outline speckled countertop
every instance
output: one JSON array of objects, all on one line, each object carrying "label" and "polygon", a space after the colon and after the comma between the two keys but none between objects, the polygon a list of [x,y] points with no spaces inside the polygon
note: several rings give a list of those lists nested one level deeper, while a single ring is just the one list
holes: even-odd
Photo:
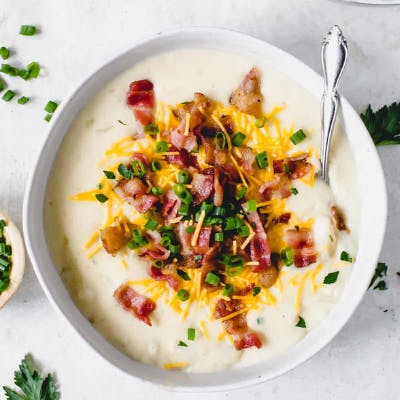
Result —
[{"label": "speckled countertop", "polygon": [[[15,60],[25,63],[37,59],[44,67],[42,78],[35,81],[9,80],[12,87],[33,98],[26,107],[0,101],[0,205],[20,226],[25,180],[44,136],[46,125],[43,108],[48,99],[62,100],[89,72],[145,35],[171,28],[191,25],[227,27],[257,36],[294,54],[313,68],[320,71],[319,50],[320,40],[332,24],[339,24],[348,38],[351,57],[343,81],[343,92],[358,111],[364,110],[369,101],[376,106],[400,99],[400,6],[371,7],[329,0],[216,0],[148,0],[144,2],[137,0],[0,0],[0,45],[10,45],[17,53]],[[13,371],[25,353],[31,352],[46,370],[55,371],[61,386],[62,398],[67,400],[132,398],[147,399],[158,397],[172,399],[213,399],[272,398],[277,400],[352,399],[399,399],[400,383],[398,376],[400,365],[400,279],[395,273],[400,270],[399,232],[400,214],[400,176],[398,172],[399,146],[379,149],[385,171],[389,195],[389,214],[387,231],[381,259],[389,264],[388,291],[368,291],[352,318],[341,332],[327,347],[306,363],[281,377],[261,385],[228,393],[188,395],[165,392],[149,384],[138,384],[109,365],[84,344],[53,309],[41,289],[29,264],[22,286],[16,296],[0,313],[0,384],[11,384]],[[41,34],[31,39],[17,35],[20,24],[35,24],[41,27]]]}]

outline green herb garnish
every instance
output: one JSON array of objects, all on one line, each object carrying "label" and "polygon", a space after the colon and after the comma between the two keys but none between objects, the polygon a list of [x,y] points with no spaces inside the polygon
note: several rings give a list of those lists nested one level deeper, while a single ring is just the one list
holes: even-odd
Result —
[{"label": "green herb garnish", "polygon": [[378,262],[373,276],[370,283],[368,287],[369,288],[374,285],[377,280],[387,275],[387,272],[388,268],[386,264],[382,262]]},{"label": "green herb garnish", "polygon": [[336,282],[339,274],[339,271],[334,271],[336,272],[332,272],[326,275],[323,282],[325,284],[332,284]]},{"label": "green herb garnish", "polygon": [[156,152],[160,153],[168,151],[169,146],[167,142],[165,141],[158,141],[156,144]]},{"label": "green herb garnish", "polygon": [[8,48],[7,48],[3,46],[0,49],[0,57],[4,60],[6,60],[9,56],[10,53]]},{"label": "green herb garnish", "polygon": [[158,224],[158,222],[153,220],[152,218],[149,218],[146,222],[144,226],[147,229],[153,231],[157,228]]},{"label": "green herb garnish", "polygon": [[246,135],[241,132],[237,132],[232,138],[232,145],[236,146],[237,147],[241,146],[244,141],[246,137]]},{"label": "green herb garnish", "polygon": [[23,105],[29,102],[30,101],[29,97],[23,96],[22,96],[18,99],[17,103],[18,101],[18,104]]},{"label": "green herb garnish", "polygon": [[40,70],[40,66],[38,62],[31,62],[27,67],[28,73],[29,71],[29,76],[33,78],[37,78],[39,76]]},{"label": "green herb garnish", "polygon": [[109,179],[115,179],[116,177],[114,173],[114,172],[106,170],[103,171],[103,172],[105,176]]},{"label": "green herb garnish", "polygon": [[159,132],[159,127],[155,123],[151,123],[147,125],[146,125],[144,129],[145,133],[149,134],[151,136],[156,136]]},{"label": "green herb garnish", "polygon": [[252,200],[248,200],[247,203],[247,210],[250,212],[255,212],[257,209],[257,201],[253,199]]},{"label": "green herb garnish", "polygon": [[178,344],[178,346],[184,347],[188,347],[188,346],[185,342],[181,341],[179,341]]},{"label": "green herb garnish", "polygon": [[194,328],[188,328],[187,335],[188,340],[194,341],[195,339],[195,334],[196,332]]},{"label": "green herb garnish", "polygon": [[11,90],[7,90],[2,97],[3,100],[7,102],[11,101],[14,98],[16,94],[15,92]]},{"label": "green herb garnish", "polygon": [[126,123],[121,120],[116,120],[122,125],[128,125]]},{"label": "green herb garnish", "polygon": [[228,283],[223,287],[222,294],[223,296],[230,297],[233,293],[234,289],[233,285]]},{"label": "green herb garnish", "polygon": [[126,179],[132,179],[133,175],[133,173],[126,165],[121,163],[118,167],[118,171],[121,176]]},{"label": "green herb garnish", "polygon": [[268,159],[266,151],[264,151],[257,154],[256,157],[257,164],[260,169],[266,168],[268,165]]},{"label": "green herb garnish", "polygon": [[386,282],[383,280],[380,281],[375,285],[373,289],[376,290],[374,289],[383,290],[387,290],[388,288]]},{"label": "green herb garnish", "polygon": [[280,256],[283,262],[286,266],[290,266],[293,265],[294,261],[293,256],[293,251],[292,249],[288,247],[281,250],[280,255]]},{"label": "green herb garnish", "polygon": [[299,316],[299,319],[296,325],[296,327],[305,328],[306,328],[306,323],[303,317]]},{"label": "green herb garnish", "polygon": [[296,188],[292,187],[290,190],[293,195],[297,195],[298,194],[298,190]]},{"label": "green herb garnish", "polygon": [[44,119],[46,122],[50,122],[51,118],[52,120],[53,114],[46,114],[46,117],[45,115]]},{"label": "green herb garnish", "polygon": [[152,262],[152,266],[158,269],[159,269],[163,268],[165,264],[164,261],[160,260],[153,260]]},{"label": "green herb garnish", "polygon": [[55,102],[50,100],[46,105],[44,109],[46,112],[50,113],[54,113],[58,106],[58,103]]},{"label": "green herb garnish", "polygon": [[176,297],[177,296],[179,300],[183,301],[183,302],[188,300],[190,296],[189,292],[188,291],[184,289],[180,289],[177,293]]},{"label": "green herb garnish", "polygon": [[98,201],[102,203],[106,202],[108,199],[108,197],[103,194],[99,193],[101,194],[96,194],[96,196],[95,196]]},{"label": "green herb garnish", "polygon": [[37,30],[36,26],[30,25],[22,25],[20,28],[19,33],[22,35],[27,36],[31,36],[35,35]]},{"label": "green herb garnish", "polygon": [[301,129],[297,131],[290,137],[291,142],[295,145],[296,145],[302,142],[306,137],[306,135],[302,129]]},{"label": "green herb garnish", "polygon": [[253,286],[252,292],[253,296],[257,296],[261,291],[261,288],[256,286],[254,288]]},{"label": "green herb garnish", "polygon": [[220,281],[220,277],[212,272],[210,272],[206,275],[205,282],[213,286],[218,286],[218,285]]},{"label": "green herb garnish", "polygon": [[351,256],[346,251],[342,251],[340,255],[340,259],[341,261],[352,262],[353,260]]},{"label": "green herb garnish", "polygon": [[255,122],[255,126],[258,128],[260,128],[264,127],[264,126],[267,121],[266,117],[264,116],[257,118]]},{"label": "green herb garnish", "polygon": [[190,281],[191,280],[189,275],[183,270],[181,269],[176,269],[177,273],[182,279],[186,281]]},{"label": "green herb garnish", "polygon": [[213,140],[214,144],[215,144],[218,150],[224,150],[226,146],[226,138],[224,133],[220,131],[221,132],[217,132]]}]

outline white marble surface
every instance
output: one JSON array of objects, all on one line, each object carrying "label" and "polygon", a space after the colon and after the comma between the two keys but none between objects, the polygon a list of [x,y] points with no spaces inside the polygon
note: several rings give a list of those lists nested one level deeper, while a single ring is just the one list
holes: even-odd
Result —
[{"label": "white marble surface", "polygon": [[[41,0],[0,0],[0,45],[11,46],[18,55],[8,61],[26,63],[37,59],[44,67],[43,73],[37,81],[26,82],[19,79],[7,79],[11,87],[32,98],[32,102],[26,106],[0,101],[0,206],[20,224],[25,181],[47,127],[43,108],[48,99],[61,100],[96,66],[129,46],[140,37],[169,28],[192,25],[220,26],[240,30],[266,40],[294,54],[319,71],[319,46],[323,35],[333,23],[339,24],[348,38],[350,49],[350,61],[345,75],[343,92],[358,110],[363,110],[369,102],[376,106],[400,99],[400,6],[372,7],[326,0],[305,1],[301,0],[178,0]],[[51,307],[38,283],[29,263],[22,286],[16,296],[0,313],[0,384],[11,384],[12,373],[25,353],[31,352],[46,370],[55,371],[61,386],[62,398],[67,400],[131,398],[214,399],[268,398],[297,400],[330,399],[398,399],[400,388],[398,373],[400,365],[400,279],[395,272],[400,270],[400,254],[398,248],[400,213],[400,180],[397,161],[400,155],[400,147],[391,147],[379,150],[385,170],[389,191],[389,211],[388,228],[381,259],[389,264],[388,290],[384,292],[368,292],[353,317],[334,341],[312,359],[286,375],[261,385],[228,393],[188,395],[165,392],[149,384],[139,384],[110,366],[85,345]],[[17,35],[20,24],[35,24],[41,27],[41,34],[30,38]]]}]

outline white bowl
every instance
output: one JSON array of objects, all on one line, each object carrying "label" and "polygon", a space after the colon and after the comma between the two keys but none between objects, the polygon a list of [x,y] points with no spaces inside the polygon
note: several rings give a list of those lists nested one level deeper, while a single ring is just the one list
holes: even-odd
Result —
[{"label": "white bowl", "polygon": [[177,48],[198,47],[225,50],[266,60],[274,68],[284,73],[311,93],[318,100],[322,92],[322,78],[296,58],[260,40],[235,32],[211,28],[190,28],[158,34],[142,42],[98,69],[75,90],[58,111],[49,128],[48,134],[28,183],[24,203],[24,231],[27,248],[37,275],[49,299],[80,335],[94,350],[119,369],[132,376],[159,384],[169,388],[190,391],[228,390],[262,382],[290,370],[314,355],[337,334],[355,310],[368,286],[379,255],[384,236],[387,206],[384,176],[374,144],[358,115],[345,99],[341,97],[343,129],[348,133],[350,145],[354,155],[361,198],[361,222],[359,238],[359,251],[354,269],[338,302],[320,325],[306,335],[299,343],[272,359],[250,367],[219,372],[194,374],[173,370],[162,370],[133,360],[112,346],[89,322],[80,312],[72,300],[50,256],[45,237],[43,213],[47,181],[58,149],[71,123],[78,113],[103,85],[140,60],[156,53]]}]

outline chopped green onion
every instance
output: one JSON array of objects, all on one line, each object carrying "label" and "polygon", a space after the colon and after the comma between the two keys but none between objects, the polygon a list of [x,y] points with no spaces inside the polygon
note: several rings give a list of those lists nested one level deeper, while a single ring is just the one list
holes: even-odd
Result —
[{"label": "chopped green onion", "polygon": [[214,204],[203,201],[205,202],[202,202],[200,207],[200,211],[205,211],[206,214],[209,214],[213,212],[214,208]]},{"label": "chopped green onion", "polygon": [[0,293],[4,291],[8,288],[10,283],[10,279],[7,277],[3,277],[0,281]]},{"label": "chopped green onion", "polygon": [[9,64],[1,64],[0,71],[1,72],[11,76],[17,76],[18,72],[18,69],[14,67]]},{"label": "chopped green onion", "polygon": [[222,295],[228,297],[229,297],[233,294],[234,288],[232,284],[228,283],[223,288]]},{"label": "chopped green onion", "polygon": [[217,242],[223,242],[224,238],[224,236],[222,232],[216,232],[214,236],[214,240]]},{"label": "chopped green onion", "polygon": [[147,125],[146,125],[144,129],[145,133],[149,134],[151,136],[156,136],[159,132],[159,128],[155,123],[151,123]]},{"label": "chopped green onion", "polygon": [[132,233],[132,238],[128,243],[128,248],[132,249],[136,249],[142,247],[148,243],[148,241],[142,234],[139,230],[135,229]]},{"label": "chopped green onion", "polygon": [[163,236],[160,241],[161,246],[168,248],[171,244],[171,238],[167,236]]},{"label": "chopped green onion", "polygon": [[195,255],[194,258],[195,261],[198,262],[196,261],[201,261],[203,257],[203,255]]},{"label": "chopped green onion", "polygon": [[31,78],[36,78],[39,76],[40,70],[40,65],[36,62],[31,62],[27,67],[29,73]]},{"label": "chopped green onion", "polygon": [[6,87],[6,85],[4,81],[0,78],[0,92],[4,90]]},{"label": "chopped green onion", "polygon": [[296,188],[292,187],[290,190],[293,195],[297,195],[298,194],[298,190]]},{"label": "chopped green onion", "polygon": [[179,341],[178,344],[178,346],[184,347],[188,347],[188,346],[185,342],[181,341]]},{"label": "chopped green onion", "polygon": [[353,260],[351,256],[346,251],[342,251],[340,255],[340,260],[348,262],[352,262]]},{"label": "chopped green onion", "polygon": [[176,269],[177,273],[182,279],[186,281],[190,281],[191,280],[189,275],[183,270],[181,269]]},{"label": "chopped green onion", "polygon": [[130,179],[133,177],[133,173],[132,172],[126,165],[121,163],[120,165],[119,163],[118,170],[119,174],[126,179]]},{"label": "chopped green onion", "polygon": [[236,146],[237,147],[241,146],[244,141],[246,137],[246,135],[241,132],[237,132],[232,138],[232,145]]},{"label": "chopped green onion", "polygon": [[334,241],[332,236],[330,233],[329,238],[332,243]]},{"label": "chopped green onion", "polygon": [[183,184],[185,184],[189,182],[189,172],[187,171],[179,171],[178,173],[177,180],[178,178],[178,183]]},{"label": "chopped green onion", "polygon": [[295,145],[296,145],[303,141],[306,137],[306,135],[302,129],[301,129],[297,131],[290,137],[291,142]]},{"label": "chopped green onion", "polygon": [[152,161],[151,164],[151,171],[154,172],[161,170],[161,165],[159,161]]},{"label": "chopped green onion", "polygon": [[5,266],[3,267],[8,267],[10,265],[10,261],[7,259],[3,259],[5,258],[0,257],[0,265]]},{"label": "chopped green onion", "polygon": [[253,212],[257,210],[257,204],[256,200],[252,199],[253,200],[248,200],[247,203],[247,209],[249,212]]},{"label": "chopped green onion", "polygon": [[265,320],[261,317],[259,317],[256,319],[257,325],[258,325],[262,324],[264,321]]},{"label": "chopped green onion", "polygon": [[160,187],[152,187],[151,191],[152,193],[153,194],[157,196],[160,195],[162,195],[163,191],[164,190]]},{"label": "chopped green onion", "polygon": [[160,260],[153,260],[152,262],[152,266],[158,269],[160,269],[164,267],[164,261]]},{"label": "chopped green onion", "polygon": [[239,186],[238,184],[236,198],[237,200],[241,200],[246,195],[247,191],[247,187],[243,185]]},{"label": "chopped green onion", "polygon": [[124,125],[128,125],[126,123],[121,120],[117,120],[120,124]]},{"label": "chopped green onion", "polygon": [[292,249],[288,247],[281,250],[280,255],[280,256],[283,262],[286,266],[291,266],[293,263],[294,262],[293,257],[293,251]]},{"label": "chopped green onion", "polygon": [[257,296],[261,291],[261,288],[256,286],[254,288],[253,286],[252,292],[253,296]]},{"label": "chopped green onion", "polygon": [[46,117],[45,115],[44,119],[46,122],[50,122],[51,118],[52,120],[53,114],[46,114]]},{"label": "chopped green onion", "polygon": [[168,151],[169,146],[167,142],[165,141],[158,141],[156,144],[156,152],[158,152],[159,153]]},{"label": "chopped green onion", "polygon": [[215,216],[219,216],[221,217],[225,216],[226,212],[226,209],[223,207],[216,207],[215,211],[214,209],[214,214]]},{"label": "chopped green onion", "polygon": [[178,210],[178,214],[180,215],[187,216],[189,215],[189,212],[190,204],[188,204],[182,203],[179,208]]},{"label": "chopped green onion", "polygon": [[213,286],[218,286],[218,285],[220,281],[220,277],[214,273],[212,272],[210,272],[206,275],[205,282]]},{"label": "chopped green onion", "polygon": [[339,274],[339,271],[334,271],[336,272],[332,272],[326,275],[323,282],[325,284],[332,284],[336,282]]},{"label": "chopped green onion", "polygon": [[224,150],[226,146],[226,139],[225,135],[222,131],[218,131],[220,132],[217,132],[215,137],[214,138],[214,143],[219,150]]},{"label": "chopped green onion", "polygon": [[239,236],[242,237],[246,237],[250,235],[250,228],[248,226],[244,225],[239,228]]},{"label": "chopped green onion", "polygon": [[31,75],[29,71],[25,69],[21,69],[19,70],[18,71],[18,76],[25,80],[29,80],[31,77]]},{"label": "chopped green onion", "polygon": [[15,92],[11,90],[7,90],[2,97],[3,100],[7,102],[11,101],[14,98],[16,94]]},{"label": "chopped green onion", "polygon": [[133,174],[138,177],[141,178],[145,176],[146,174],[146,169],[142,161],[138,160],[133,160],[132,162],[132,166]]},{"label": "chopped green onion", "polygon": [[225,270],[226,274],[230,277],[234,277],[241,274],[243,272],[244,268],[243,266],[235,265],[227,265]]},{"label": "chopped green onion", "polygon": [[105,176],[109,179],[115,179],[116,177],[114,173],[114,172],[106,170],[103,171],[103,172]]},{"label": "chopped green onion", "polygon": [[180,184],[175,184],[173,187],[174,192],[182,202],[183,203],[187,205],[188,205],[192,202],[193,198],[190,192],[186,189],[182,183],[178,183]]},{"label": "chopped green onion", "polygon": [[144,226],[147,229],[153,231],[157,228],[158,224],[158,222],[153,220],[152,218],[149,218],[146,222]]},{"label": "chopped green onion", "polygon": [[170,244],[169,249],[172,255],[174,255],[179,253],[181,247],[180,244]]},{"label": "chopped green onion", "polygon": [[195,332],[196,332],[194,328],[188,328],[187,335],[188,340],[194,341],[195,339]]},{"label": "chopped green onion", "polygon": [[37,29],[36,26],[30,25],[21,25],[19,33],[22,35],[27,36],[31,36],[35,35]]},{"label": "chopped green onion", "polygon": [[257,154],[256,157],[257,164],[260,169],[266,168],[268,165],[268,159],[266,151],[264,151]]},{"label": "chopped green onion", "polygon": [[195,228],[194,226],[189,226],[186,228],[186,232],[189,234],[194,232]]},{"label": "chopped green onion", "polygon": [[287,175],[291,174],[291,170],[288,164],[286,163],[284,163],[284,166],[285,172]]},{"label": "chopped green onion", "polygon": [[6,226],[7,226],[7,222],[3,219],[1,219],[0,222],[0,231],[3,231]]},{"label": "chopped green onion", "polygon": [[225,220],[225,225],[224,230],[228,231],[236,229],[236,221],[235,217],[227,217]]},{"label": "chopped green onion", "polygon": [[260,128],[264,127],[264,126],[267,121],[266,117],[264,116],[257,118],[255,122],[255,126],[258,128]]},{"label": "chopped green onion", "polygon": [[102,189],[102,185],[100,182],[97,186],[97,189],[101,190]]},{"label": "chopped green onion", "polygon": [[180,289],[177,293],[176,297],[177,296],[179,300],[183,301],[183,302],[188,300],[190,296],[189,292],[188,291],[184,289]]},{"label": "chopped green onion", "polygon": [[58,104],[56,102],[52,101],[48,101],[48,102],[45,107],[44,110],[49,113],[54,113],[58,106]]},{"label": "chopped green onion", "polygon": [[306,328],[306,323],[303,317],[299,316],[299,319],[296,325],[296,327],[305,328]]},{"label": "chopped green onion", "polygon": [[29,98],[25,96],[21,96],[18,100],[17,103],[23,105],[29,102],[30,100]]},{"label": "chopped green onion", "polygon": [[99,193],[101,194],[96,194],[96,196],[95,196],[98,201],[102,203],[106,202],[108,199],[108,197],[103,194]]},{"label": "chopped green onion", "polygon": [[10,53],[8,48],[7,48],[3,46],[0,49],[0,55],[2,58],[2,59],[6,60],[9,56]]}]

